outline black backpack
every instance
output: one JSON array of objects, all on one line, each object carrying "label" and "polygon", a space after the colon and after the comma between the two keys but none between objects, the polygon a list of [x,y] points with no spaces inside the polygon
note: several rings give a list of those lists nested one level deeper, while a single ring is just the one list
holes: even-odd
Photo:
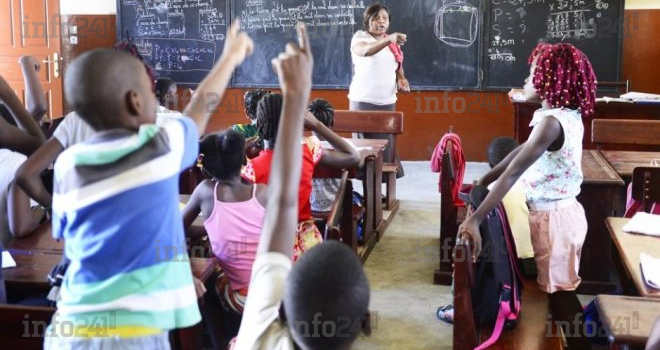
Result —
[{"label": "black backpack", "polygon": [[[475,265],[475,282],[471,291],[471,296],[474,314],[475,324],[479,329],[493,328],[490,338],[475,349],[486,349],[497,341],[503,329],[509,329],[515,327],[521,308],[522,277],[517,264],[517,255],[514,241],[503,205],[501,203],[481,222],[480,231],[482,239],[482,250]],[[469,194],[468,202],[475,208],[479,206],[488,193],[488,188],[481,186],[475,186]]]}]

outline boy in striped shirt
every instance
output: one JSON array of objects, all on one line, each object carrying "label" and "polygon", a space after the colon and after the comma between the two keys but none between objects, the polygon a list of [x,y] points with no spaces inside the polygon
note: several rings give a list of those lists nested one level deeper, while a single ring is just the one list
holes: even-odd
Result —
[{"label": "boy in striped shirt", "polygon": [[193,164],[197,156],[199,135],[205,128],[215,105],[208,104],[207,97],[222,95],[233,70],[252,50],[252,40],[234,24],[228,33],[222,57],[204,81],[182,117],[170,121],[159,127],[153,125],[156,117],[156,100],[151,88],[152,84],[141,63],[127,54],[105,50],[97,50],[84,54],[71,65],[65,78],[65,88],[70,106],[97,132],[90,140],[66,150],[56,161],[53,203],[53,236],[65,240],[65,253],[71,262],[63,283],[58,308],[45,338],[45,349],[170,349],[168,330],[192,326],[200,321],[196,292],[186,250],[181,216],[178,205],[178,180],[180,171]]}]

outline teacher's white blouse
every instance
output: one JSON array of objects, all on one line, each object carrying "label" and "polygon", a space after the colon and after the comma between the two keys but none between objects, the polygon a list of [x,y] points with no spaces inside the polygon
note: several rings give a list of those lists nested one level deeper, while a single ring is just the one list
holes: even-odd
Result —
[{"label": "teacher's white blouse", "polygon": [[349,90],[348,100],[359,102],[364,102],[379,105],[387,105],[396,103],[396,72],[398,65],[392,52],[387,46],[374,55],[367,57],[359,56],[353,51],[353,47],[356,43],[363,42],[371,43],[378,41],[365,31],[359,31],[354,34],[351,43],[351,55],[353,64],[354,74]]}]

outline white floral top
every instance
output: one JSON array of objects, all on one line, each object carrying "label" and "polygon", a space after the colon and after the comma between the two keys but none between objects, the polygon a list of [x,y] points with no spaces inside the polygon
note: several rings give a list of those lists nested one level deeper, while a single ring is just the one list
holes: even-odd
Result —
[{"label": "white floral top", "polygon": [[[521,177],[528,202],[544,202],[560,200],[577,196],[580,192],[580,188],[583,178],[581,166],[582,150],[582,143],[584,132],[584,128],[581,114],[576,110],[560,108],[541,110],[536,111],[530,124],[531,128],[535,126],[544,118],[550,116],[556,118],[560,123],[564,132],[564,143],[562,148],[555,152],[546,151]],[[533,128],[532,134],[538,130]]]}]

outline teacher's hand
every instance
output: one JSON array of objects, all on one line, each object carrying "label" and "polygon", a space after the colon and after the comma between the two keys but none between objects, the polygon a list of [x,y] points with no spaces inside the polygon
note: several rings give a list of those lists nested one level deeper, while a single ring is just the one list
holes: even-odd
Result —
[{"label": "teacher's hand", "polygon": [[408,80],[404,78],[400,78],[402,79],[398,79],[397,83],[398,85],[398,90],[404,92],[410,92],[410,86]]},{"label": "teacher's hand", "polygon": [[391,43],[395,43],[399,45],[404,45],[407,40],[407,35],[402,33],[395,32],[395,33],[390,34],[388,35],[388,39]]}]

